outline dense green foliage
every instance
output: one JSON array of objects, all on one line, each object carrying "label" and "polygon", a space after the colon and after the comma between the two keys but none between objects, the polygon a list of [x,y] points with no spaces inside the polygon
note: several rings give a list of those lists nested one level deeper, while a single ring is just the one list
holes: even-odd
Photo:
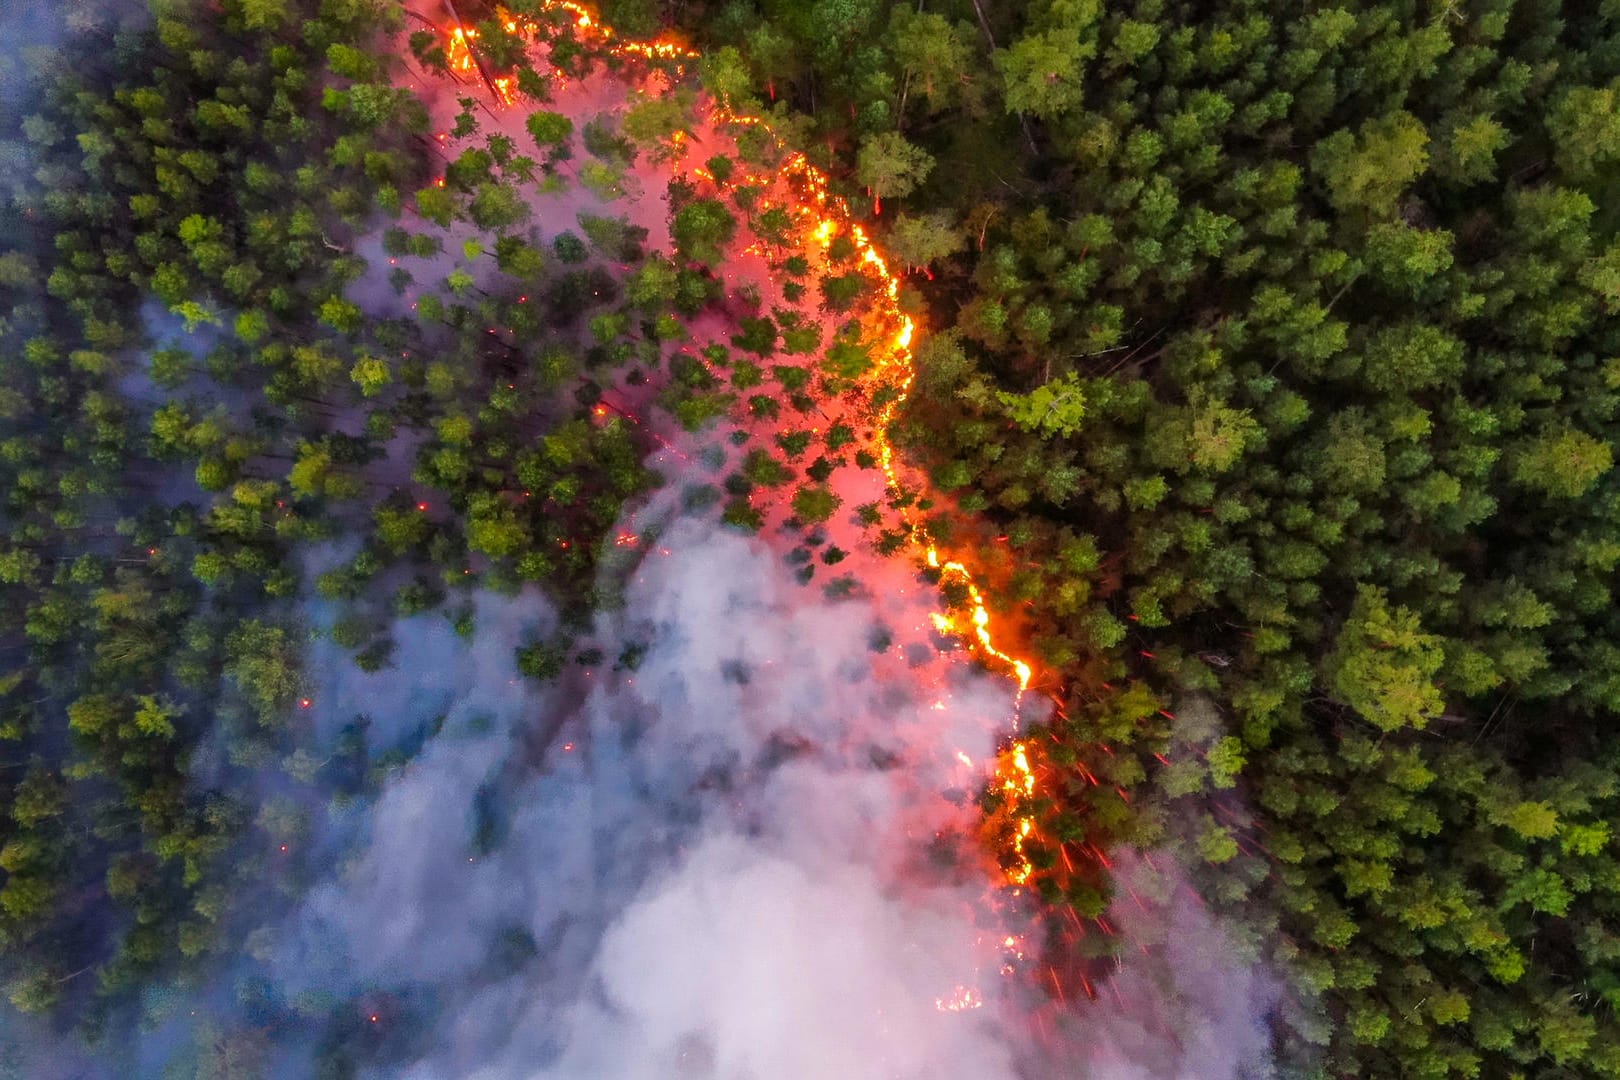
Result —
[{"label": "dense green foliage", "polygon": [[1292,981],[1290,1052],[1341,1076],[1620,1075],[1619,867],[1612,837],[1620,768],[1607,728],[1620,704],[1620,634],[1608,581],[1620,557],[1620,486],[1611,457],[1620,422],[1620,194],[1613,183],[1619,150],[1620,20],[1612,6],[1500,1],[1346,6],[1045,0],[1031,4],[763,2],[712,5],[697,21],[715,92],[775,106],[837,174],[883,198],[884,227],[901,262],[931,268],[919,390],[900,433],[965,509],[985,511],[1008,538],[998,592],[1067,691],[1066,716],[1044,735],[1048,802],[1036,852],[1044,894],[1092,915],[1102,902],[1089,844],[1179,837],[1204,865],[1211,900],[1248,914],[1255,943]]}]

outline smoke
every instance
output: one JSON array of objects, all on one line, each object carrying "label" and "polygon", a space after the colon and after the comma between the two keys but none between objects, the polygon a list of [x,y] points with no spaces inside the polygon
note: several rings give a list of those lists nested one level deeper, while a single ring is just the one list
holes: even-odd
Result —
[{"label": "smoke", "polygon": [[[373,760],[404,745],[412,752],[365,801],[334,799],[309,843],[317,877],[293,906],[247,938],[248,958],[208,995],[172,1010],[185,1021],[146,1040],[139,1075],[157,1075],[232,1032],[268,1031],[272,1076],[307,1077],[341,1059],[363,1076],[503,1080],[1081,1076],[1097,1080],[1235,1080],[1271,1076],[1265,1018],[1278,996],[1268,980],[1237,958],[1212,917],[1164,860],[1121,859],[1121,896],[1107,916],[1127,945],[1121,965],[1097,986],[1098,999],[1061,1008],[1056,1032],[1041,1032],[1029,1017],[1054,1006],[1001,970],[1003,936],[1032,934],[1027,914],[994,893],[995,874],[974,851],[972,790],[983,778],[956,755],[986,762],[1013,706],[1009,683],[972,667],[964,653],[914,630],[929,598],[902,562],[869,560],[864,595],[835,600],[798,582],[772,542],[678,515],[670,496],[625,524],[657,539],[630,573],[623,608],[600,614],[580,644],[603,658],[541,685],[516,673],[512,645],[552,633],[556,618],[538,595],[476,598],[474,635],[459,638],[438,615],[396,621],[397,668],[366,676],[336,649],[310,655],[323,741],[363,713]],[[963,987],[983,1004],[959,1012],[939,1008]],[[872,630],[898,627],[896,648],[874,651]]]},{"label": "smoke", "polygon": [[1098,989],[1097,999],[1068,1019],[1068,1037],[1082,1046],[1089,1080],[1256,1080],[1276,1076],[1269,1019],[1285,997],[1280,983],[1251,958],[1240,954],[1221,924],[1175,866],[1161,857],[1124,851],[1114,860],[1113,877],[1119,893],[1106,916],[1126,950],[1118,967]]},{"label": "smoke", "polygon": [[706,840],[678,871],[625,913],[606,937],[592,973],[600,990],[570,1012],[565,1052],[545,1076],[675,1076],[930,1077],[951,1074],[996,1077],[1010,1075],[1012,1048],[987,1025],[933,1009],[934,994],[971,968],[971,930],[952,912],[890,896],[870,866],[832,864],[819,872],[732,835]]},{"label": "smoke", "polygon": [[77,37],[90,37],[110,44],[119,31],[144,24],[150,18],[146,4],[139,0],[9,0],[0,10],[0,41],[6,44],[0,52],[0,121],[7,121],[17,111],[25,110],[38,86],[49,78],[55,58],[54,49]]},{"label": "smoke", "polygon": [[[0,5],[0,248],[27,252],[40,241],[13,202],[30,203],[38,196],[29,189],[37,163],[38,148],[19,128],[20,121],[38,108],[40,96],[52,79],[67,70],[92,83],[98,78],[98,71],[116,52],[123,31],[146,24],[150,16],[144,0],[5,0]],[[75,50],[70,64],[63,60],[69,46],[89,43],[90,49]]]},{"label": "smoke", "polygon": [[[1007,687],[942,656],[962,676],[943,699],[896,675],[913,670],[869,649],[870,630],[885,616],[871,600],[830,601],[799,585],[766,545],[695,521],[675,521],[633,577],[622,614],[601,616],[592,637],[607,657],[638,648],[636,670],[582,669],[557,685],[537,690],[512,669],[511,646],[548,618],[538,599],[480,600],[473,643],[398,627],[400,673],[372,704],[400,719],[440,711],[433,684],[453,694],[437,733],[371,804],[339,872],[315,886],[284,924],[259,941],[279,999],[352,1001],[376,1013],[383,1073],[417,1076],[941,1076],[967,1066],[983,1077],[1011,1076],[1014,1053],[997,1011],[1013,1005],[1013,985],[995,975],[985,945],[1006,930],[986,910],[983,866],[927,868],[928,845],[972,816],[946,763],[958,748],[988,757],[995,718],[1012,712]],[[975,1015],[940,1012],[934,1002],[961,984],[977,984],[991,1004]],[[322,690],[337,711],[363,696],[347,675]],[[413,1012],[427,995],[438,1002],[430,1017]]]}]

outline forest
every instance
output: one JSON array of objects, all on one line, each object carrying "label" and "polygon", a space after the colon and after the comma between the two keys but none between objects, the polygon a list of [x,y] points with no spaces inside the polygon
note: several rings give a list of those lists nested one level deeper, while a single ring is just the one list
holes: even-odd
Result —
[{"label": "forest", "polygon": [[[1068,0],[603,0],[595,16],[627,42],[678,42],[645,64],[696,76],[695,89],[634,102],[617,127],[548,110],[552,92],[507,19],[532,20],[567,78],[624,63],[559,4],[457,2],[475,38],[451,155],[403,72],[453,70],[443,35],[392,0],[150,0],[149,10],[89,7],[62,40],[0,58],[0,84],[29,86],[0,131],[0,968],[10,1008],[95,1041],[239,949],[257,917],[236,899],[268,877],[290,898],[315,870],[275,859],[311,830],[299,787],[363,802],[404,762],[349,729],[323,760],[308,741],[306,646],[322,635],[368,673],[393,664],[392,621],[431,612],[471,639],[475,593],[541,588],[562,613],[555,631],[513,644],[518,669],[537,682],[639,658],[591,654],[590,613],[622,603],[615,523],[666,482],[647,462],[660,439],[609,390],[631,384],[678,429],[703,434],[727,416],[781,427],[771,445],[738,436],[679,497],[746,536],[784,512],[809,531],[841,509],[834,472],[878,465],[852,429],[814,419],[870,373],[872,344],[853,317],[882,298],[856,244],[833,241],[823,266],[789,254],[795,222],[760,203],[748,171],[780,169],[782,152],[744,127],[701,185],[670,185],[670,252],[649,250],[647,228],[604,211],[541,243],[520,192],[577,185],[610,205],[631,183],[632,164],[676,157],[700,95],[736,116],[758,116],[826,177],[898,273],[897,309],[918,325],[915,377],[885,433],[932,487],[857,508],[874,553],[894,555],[919,528],[966,559],[1054,709],[1028,736],[1034,826],[1017,850],[1044,905],[1054,968],[1105,971],[1120,941],[1067,931],[1108,911],[1112,852],[1173,850],[1244,955],[1283,982],[1271,1032],[1280,1074],[1327,1077],[1620,1077],[1620,748],[1605,733],[1620,706],[1620,629],[1611,590],[1620,544],[1620,6],[1520,0],[1324,4]],[[770,252],[781,303],[731,295],[722,266],[740,235]],[[299,1006],[331,1076],[358,1075],[355,1024]],[[738,334],[645,378],[696,320],[741,311]],[[263,1033],[216,1041],[195,1075],[250,1076]],[[496,96],[525,113],[526,142],[480,130]],[[340,614],[313,636],[297,614],[311,596]],[[979,796],[990,830],[1007,827],[1005,792]],[[820,550],[821,586],[845,552]]]}]

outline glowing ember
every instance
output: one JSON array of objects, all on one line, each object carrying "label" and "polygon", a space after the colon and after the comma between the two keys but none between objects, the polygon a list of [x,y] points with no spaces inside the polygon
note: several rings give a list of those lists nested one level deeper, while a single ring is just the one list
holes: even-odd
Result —
[{"label": "glowing ember", "polygon": [[939,1011],[958,1012],[981,1008],[985,1002],[975,988],[958,985],[950,997],[936,999],[935,1006]]}]

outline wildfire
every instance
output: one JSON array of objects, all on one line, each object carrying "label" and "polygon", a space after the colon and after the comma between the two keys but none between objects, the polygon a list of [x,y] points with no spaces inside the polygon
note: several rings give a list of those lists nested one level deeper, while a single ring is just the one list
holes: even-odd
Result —
[{"label": "wildfire", "polygon": [[[878,412],[873,425],[879,460],[890,490],[903,489],[888,431],[906,400],[916,374],[911,349],[916,324],[899,310],[899,282],[858,223],[849,230],[863,264],[871,268],[882,283],[888,315],[896,324],[891,347],[872,373],[875,382],[896,385],[898,391]],[[940,584],[955,582],[968,593],[967,620],[971,629],[947,611],[931,616],[938,631],[967,639],[984,655],[1000,662],[1012,671],[1019,685],[1015,701],[1020,704],[1034,674],[1030,664],[997,647],[990,625],[991,617],[982,592],[963,562],[943,560],[922,519],[907,513],[914,543],[921,547],[927,567],[940,571]],[[1025,841],[1034,831],[1033,803],[1036,779],[1029,763],[1026,742],[1016,739],[997,761],[996,778],[1013,821],[1012,866],[1006,872],[1009,881],[1017,887],[1027,883],[1035,870],[1025,852]],[[800,155],[794,155],[789,164],[803,169],[813,178],[809,186],[825,204],[828,200],[825,178]],[[823,218],[814,234],[826,246],[837,227],[830,218]]]},{"label": "wildfire", "polygon": [[[936,546],[929,542],[924,556],[929,567],[940,570],[942,583],[948,577],[961,583],[968,591],[972,634],[982,652],[1006,664],[1016,674],[1020,695],[1027,690],[1033,672],[1029,664],[1006,653],[996,646],[989,630],[990,617],[981,593],[966,567],[960,562],[953,561],[942,564]],[[957,624],[957,620],[948,614],[936,613],[932,618],[940,632],[966,636],[967,632]]]},{"label": "wildfire", "polygon": [[[818,244],[826,248],[841,231],[847,231],[861,265],[881,283],[878,318],[892,327],[888,344],[865,379],[870,389],[887,388],[891,391],[873,417],[874,443],[881,469],[891,491],[904,490],[888,430],[904,405],[915,377],[912,347],[917,327],[901,310],[899,281],[860,225],[852,221],[842,200],[831,194],[827,177],[799,151],[790,151],[773,175],[737,176],[735,182],[767,187],[777,175],[805,195],[793,211]],[[1017,680],[1016,702],[1021,703],[1034,675],[1030,664],[997,646],[992,629],[992,618],[981,590],[964,562],[944,559],[921,518],[907,510],[910,533],[928,567],[938,572],[941,585],[954,585],[968,596],[965,613],[939,612],[932,617],[936,630],[965,639],[980,655],[1008,669]],[[1037,785],[1025,740],[1015,740],[999,755],[992,787],[1003,795],[1012,825],[1011,867],[1005,874],[1013,886],[1024,886],[1035,871],[1024,849],[1034,830],[1033,804]],[[669,61],[695,60],[697,54],[675,41],[640,42],[617,40],[615,33],[574,0],[547,0],[546,10],[571,18],[575,30],[622,55]],[[513,105],[511,78],[491,76],[473,47],[478,31],[464,27],[457,16],[449,33],[445,52],[452,72],[479,75],[500,105]],[[942,1010],[957,1011],[982,1007],[983,1001],[974,989],[958,986],[954,995],[937,1003]],[[712,110],[719,124],[771,128],[762,117],[740,114],[717,102]],[[507,32],[537,39],[542,27],[495,8]],[[633,546],[639,538],[625,532],[614,540],[617,546]],[[598,404],[592,411],[600,419],[606,409]]]}]

